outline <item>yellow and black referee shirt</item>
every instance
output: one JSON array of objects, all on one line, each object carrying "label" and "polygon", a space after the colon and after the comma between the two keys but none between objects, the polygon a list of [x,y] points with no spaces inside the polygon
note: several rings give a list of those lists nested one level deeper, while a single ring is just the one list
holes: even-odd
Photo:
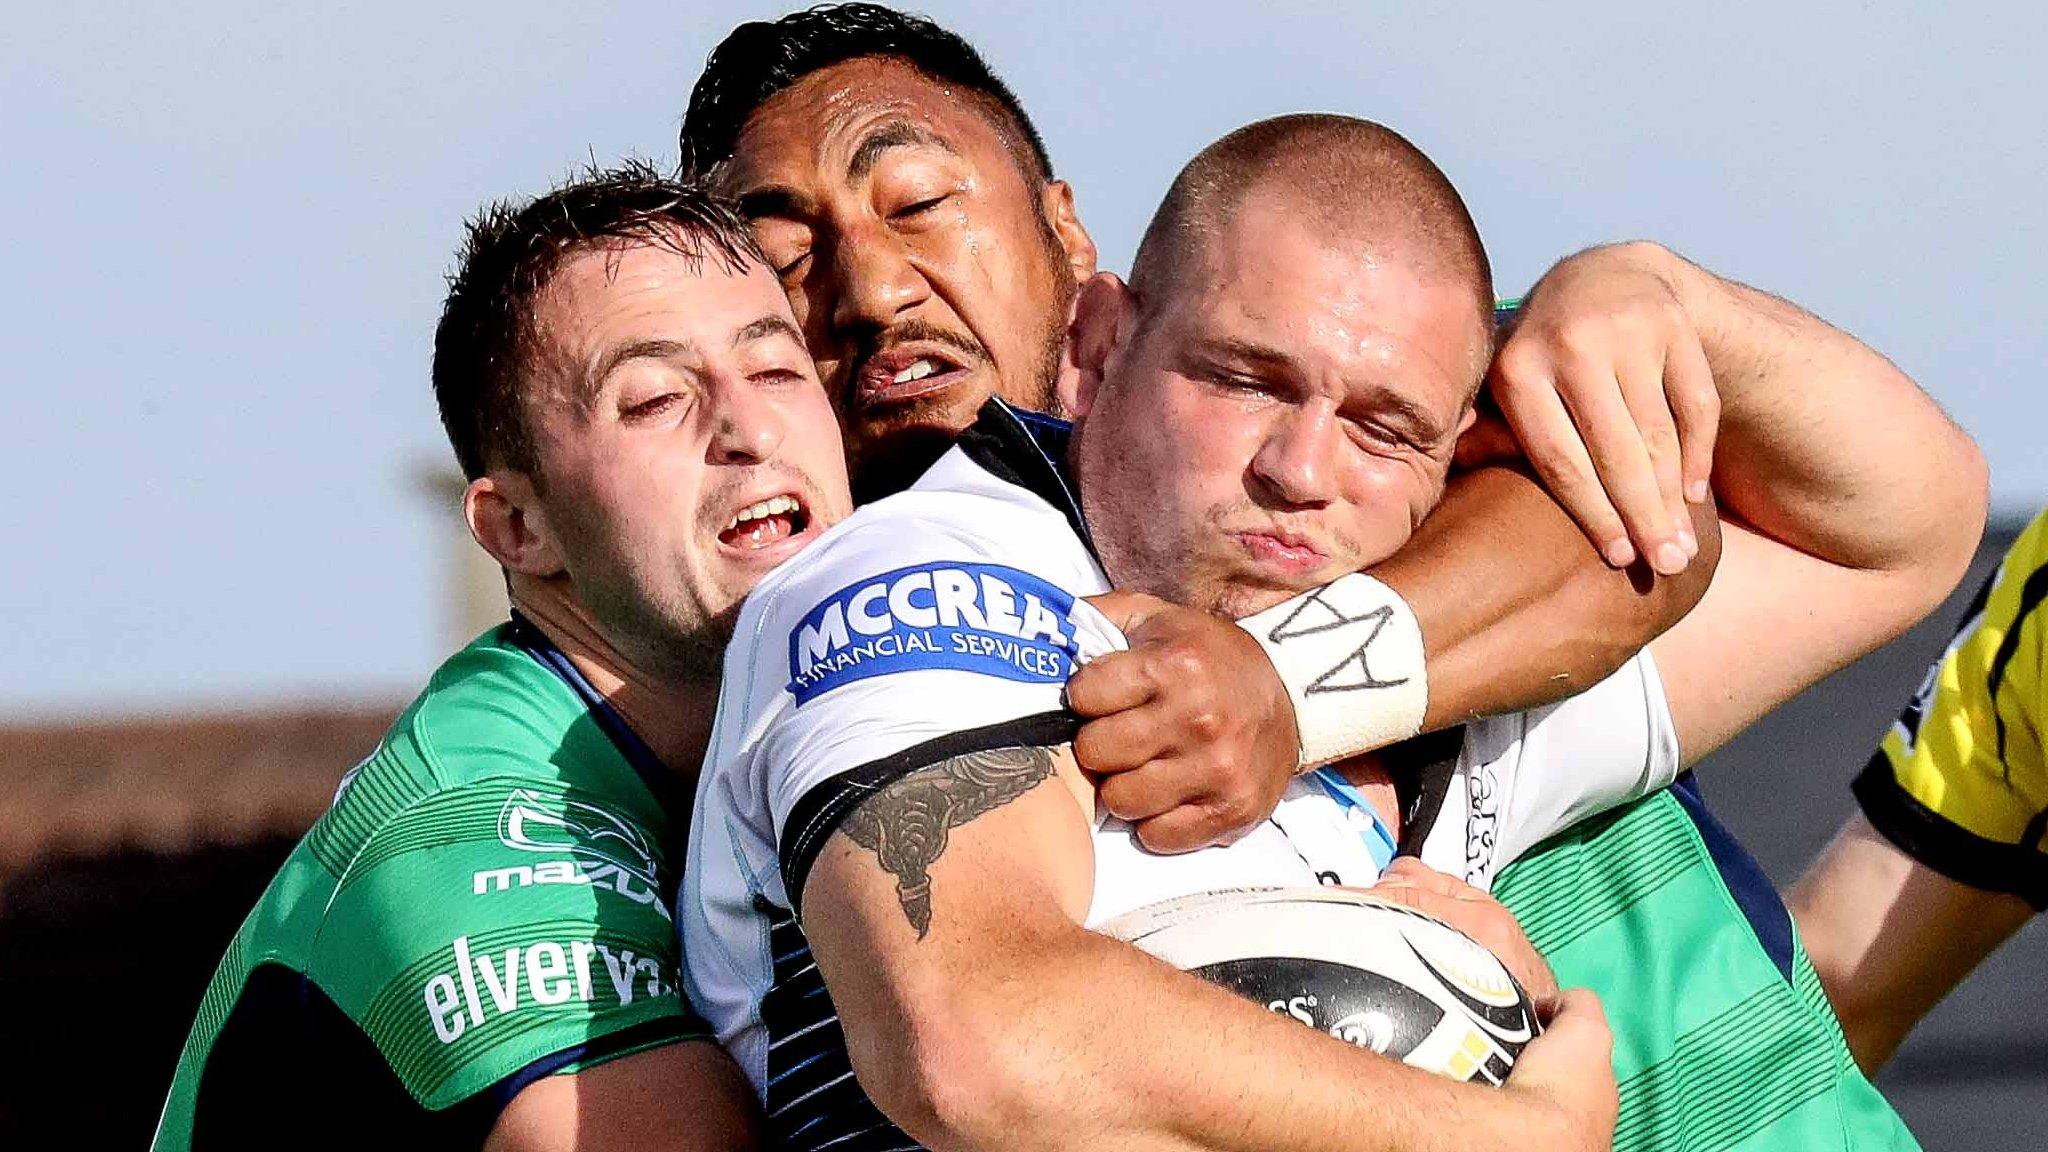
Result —
[{"label": "yellow and black referee shirt", "polygon": [[1855,782],[1854,791],[1868,820],[1898,847],[1927,866],[1966,885],[2023,896],[2037,909],[2048,908],[2048,759],[2044,759],[2044,726],[2048,726],[2048,511],[2025,529],[1972,604],[1958,633]]}]

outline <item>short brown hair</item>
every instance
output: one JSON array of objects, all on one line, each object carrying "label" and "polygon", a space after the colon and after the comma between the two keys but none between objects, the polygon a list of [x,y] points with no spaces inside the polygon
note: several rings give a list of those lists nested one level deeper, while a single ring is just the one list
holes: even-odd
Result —
[{"label": "short brown hair", "polygon": [[749,264],[766,264],[749,227],[732,206],[697,182],[667,177],[645,162],[631,161],[612,168],[594,168],[525,203],[499,200],[472,218],[435,335],[432,382],[441,419],[464,476],[474,480],[495,463],[538,477],[538,464],[519,389],[532,345],[534,303],[566,258],[580,251],[611,245],[649,244],[667,248],[695,264],[709,257],[735,272]]}]

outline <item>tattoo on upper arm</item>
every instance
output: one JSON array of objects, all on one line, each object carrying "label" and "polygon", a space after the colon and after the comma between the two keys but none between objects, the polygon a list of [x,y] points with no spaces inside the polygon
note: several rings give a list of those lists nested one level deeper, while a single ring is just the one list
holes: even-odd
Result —
[{"label": "tattoo on upper arm", "polygon": [[927,935],[931,916],[929,868],[945,853],[951,830],[1015,800],[1055,773],[1054,750],[1044,747],[1011,747],[964,754],[911,772],[864,800],[846,819],[838,831],[875,855],[882,868],[896,878],[898,900],[921,941]]}]

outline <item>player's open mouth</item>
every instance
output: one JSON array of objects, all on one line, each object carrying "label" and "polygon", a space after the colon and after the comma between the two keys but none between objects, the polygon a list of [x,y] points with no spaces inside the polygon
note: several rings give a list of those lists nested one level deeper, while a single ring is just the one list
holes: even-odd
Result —
[{"label": "player's open mouth", "polygon": [[863,362],[853,380],[849,397],[850,405],[856,409],[901,403],[951,387],[965,378],[969,370],[954,356],[927,342],[917,342],[877,352]]},{"label": "player's open mouth", "polygon": [[803,535],[811,524],[811,515],[794,494],[785,493],[754,502],[738,510],[718,534],[719,543],[737,551],[752,553],[770,549],[781,543]]}]

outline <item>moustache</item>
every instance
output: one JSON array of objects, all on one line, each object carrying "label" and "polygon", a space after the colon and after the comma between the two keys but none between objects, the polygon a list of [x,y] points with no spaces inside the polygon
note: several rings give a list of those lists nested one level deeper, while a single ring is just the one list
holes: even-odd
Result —
[{"label": "moustache", "polygon": [[839,390],[843,401],[849,405],[868,364],[875,356],[895,346],[913,343],[930,343],[960,354],[963,360],[962,367],[972,367],[988,358],[985,347],[970,335],[954,332],[919,319],[907,319],[889,328],[877,331],[859,341],[850,357],[843,364]]}]

